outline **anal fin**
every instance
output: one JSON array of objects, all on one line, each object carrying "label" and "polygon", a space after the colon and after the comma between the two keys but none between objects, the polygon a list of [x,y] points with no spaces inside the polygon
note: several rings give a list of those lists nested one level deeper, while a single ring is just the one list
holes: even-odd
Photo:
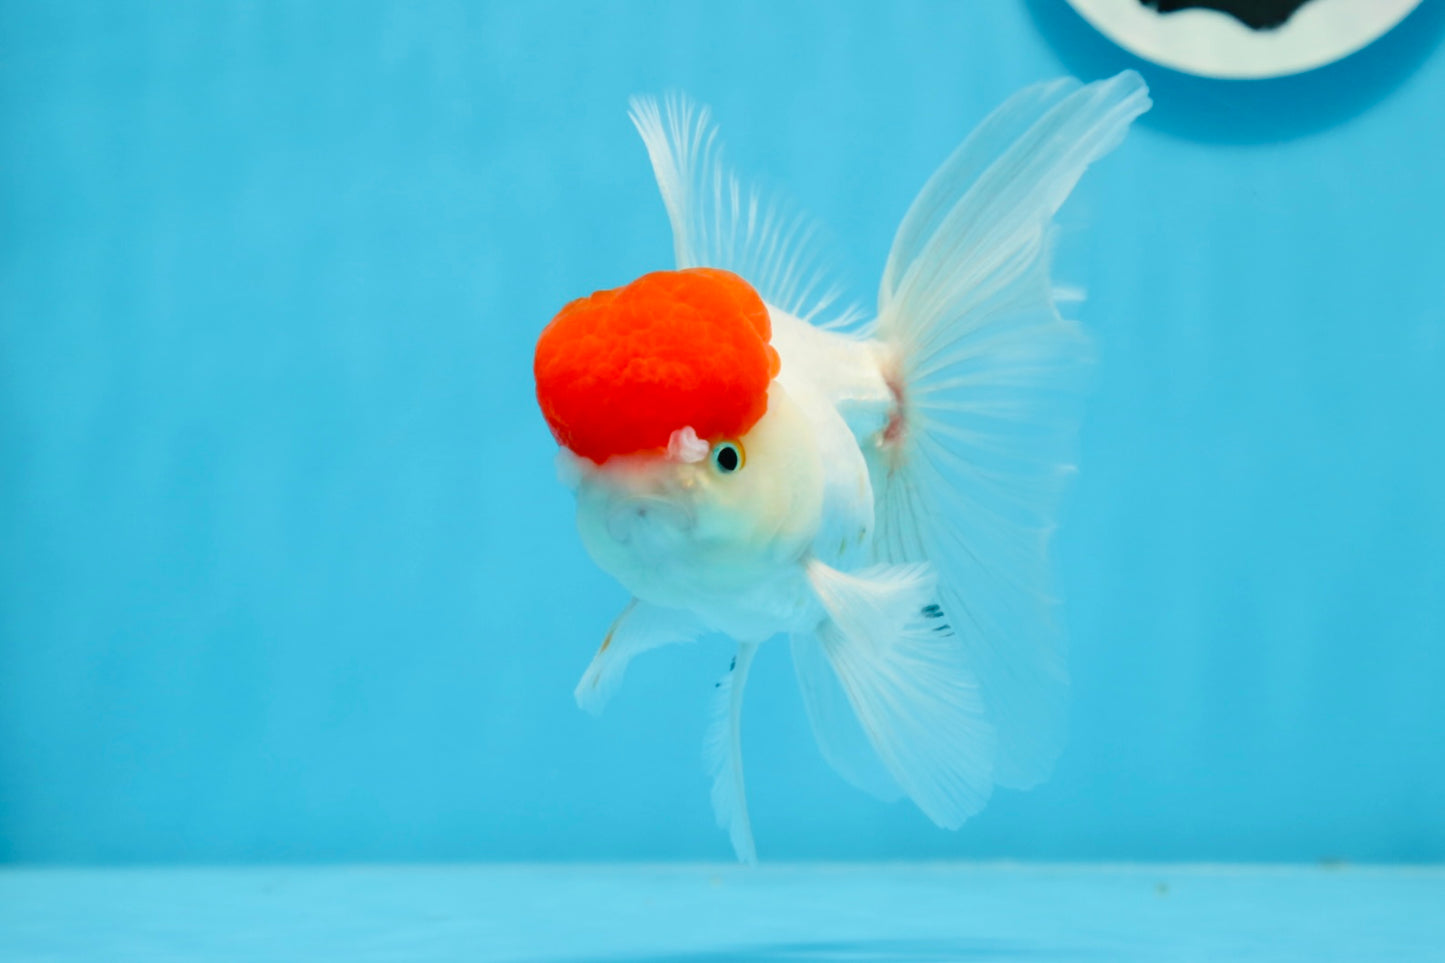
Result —
[{"label": "anal fin", "polygon": [[743,693],[751,663],[757,648],[757,643],[741,643],[727,674],[717,683],[712,720],[705,742],[705,760],[713,779],[712,802],[719,826],[729,831],[730,839],[738,859],[745,864],[755,864],[757,858],[747,806],[742,762],[740,722]]}]

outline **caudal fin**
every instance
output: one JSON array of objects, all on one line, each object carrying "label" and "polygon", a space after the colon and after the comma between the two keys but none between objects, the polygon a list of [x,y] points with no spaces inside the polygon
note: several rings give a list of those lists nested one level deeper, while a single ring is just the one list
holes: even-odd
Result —
[{"label": "caudal fin", "polygon": [[929,562],[937,574],[939,600],[966,653],[998,740],[994,777],[1001,785],[1024,788],[1046,779],[1063,744],[1067,680],[1062,636],[1052,617],[1046,549],[1058,497],[1068,475],[1088,342],[1079,326],[1059,315],[1049,269],[1052,219],[1088,166],[1120,143],[1131,121],[1150,107],[1146,86],[1135,72],[1086,86],[1068,79],[1026,88],[990,115],[928,182],[899,227],[881,283],[877,336],[893,347],[897,369],[888,374],[900,397],[899,418],[887,433],[878,471],[878,535],[880,562]]}]

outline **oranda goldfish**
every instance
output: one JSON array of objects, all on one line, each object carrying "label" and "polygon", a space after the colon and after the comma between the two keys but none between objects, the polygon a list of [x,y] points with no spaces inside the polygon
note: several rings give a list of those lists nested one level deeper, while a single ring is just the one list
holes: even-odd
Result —
[{"label": "oranda goldfish", "polygon": [[714,808],[742,861],[756,859],[744,791],[739,719],[748,668],[760,643],[785,634],[821,754],[849,781],[886,799],[906,795],[938,825],[954,829],[986,803],[994,785],[1027,788],[1046,778],[1062,746],[1067,678],[1061,635],[1051,612],[1045,544],[1068,463],[1088,342],[1077,323],[1061,318],[1049,272],[1053,217],[1088,166],[1116,146],[1151,101],[1137,73],[1086,85],[1067,79],[1026,88],[990,114],[928,181],[896,230],[872,321],[839,311],[812,279],[805,222],[781,216],[726,168],[709,115],[682,99],[633,99],[631,116],[645,143],[672,227],[677,266],[567,304],[540,335],[533,364],[539,405],[558,443],[562,478],[575,489],[578,527],[588,554],[634,596],[609,629],[575,692],[579,705],[600,711],[634,656],[658,646],[722,632],[737,641],[736,658],[717,690],[717,715],[709,741]]}]

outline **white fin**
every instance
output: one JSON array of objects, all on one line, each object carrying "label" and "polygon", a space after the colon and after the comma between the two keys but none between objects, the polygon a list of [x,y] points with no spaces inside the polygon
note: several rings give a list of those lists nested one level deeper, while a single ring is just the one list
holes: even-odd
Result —
[{"label": "white fin", "polygon": [[[704,266],[732,270],[753,285],[767,303],[810,322],[837,302],[841,289],[832,282],[816,249],[819,245],[815,224],[777,198],[764,197],[756,187],[744,186],[724,161],[716,126],[712,124],[708,110],[679,93],[667,96],[661,105],[652,97],[633,97],[630,102],[630,116],[646,146],[673,231],[676,264],[680,268]],[[848,311],[833,324],[845,324],[857,319],[856,312]]]},{"label": "white fin", "polygon": [[706,738],[704,750],[705,761],[713,780],[711,796],[715,815],[719,826],[729,831],[730,839],[738,859],[745,864],[755,864],[757,859],[747,807],[742,759],[740,721],[743,695],[749,669],[757,647],[757,643],[740,643],[738,652],[725,676],[717,683],[712,720]]},{"label": "white fin", "polygon": [[900,226],[884,272],[876,334],[896,349],[902,393],[902,433],[893,433],[877,469],[878,558],[891,563],[929,561],[939,578],[939,598],[975,669],[998,739],[997,781],[1021,789],[1046,779],[1063,745],[1067,680],[1062,635],[1051,616],[1046,547],[1058,498],[1069,472],[1089,343],[1078,325],[1060,318],[1049,273],[1052,218],[1087,167],[1121,141],[1131,121],[1151,105],[1140,76],[1128,71],[1085,87],[1069,79],[1030,87],[1011,98],[980,125],[927,183]]},{"label": "white fin", "polygon": [[652,605],[634,598],[614,621],[593,659],[574,691],[575,699],[581,708],[594,714],[599,714],[620,684],[628,664],[637,654],[668,644],[695,640],[706,631],[700,622],[688,612]]},{"label": "white fin", "polygon": [[984,806],[992,790],[995,741],[980,694],[957,639],[927,610],[935,587],[925,565],[879,566],[848,575],[815,560],[808,562],[807,577],[831,618],[818,633],[825,653],[865,733],[895,781],[929,818],[944,828],[955,828]]},{"label": "white fin", "polygon": [[895,801],[904,793],[889,773],[863,730],[829,662],[821,639],[815,634],[794,634],[791,638],[793,663],[813,733],[824,758],[847,782],[884,801]]}]

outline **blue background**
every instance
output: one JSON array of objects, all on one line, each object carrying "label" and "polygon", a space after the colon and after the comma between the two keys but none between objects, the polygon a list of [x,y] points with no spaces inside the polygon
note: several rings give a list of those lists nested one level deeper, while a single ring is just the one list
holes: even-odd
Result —
[{"label": "blue background", "polygon": [[[566,300],[669,264],[670,240],[643,151],[624,116],[628,94],[679,87],[714,107],[736,165],[785,190],[832,228],[843,272],[869,297],[897,222],[922,181],[985,112],[1022,84],[1068,72],[1091,79],[1134,64],[1056,1],[878,4],[276,3],[0,3],[0,860],[17,861],[726,858],[699,760],[707,696],[729,653],[722,645],[670,648],[640,662],[601,721],[574,708],[570,690],[625,596],[582,553],[529,382],[531,344]],[[1144,66],[1159,105],[1070,207],[1071,276],[1091,292],[1080,313],[1098,340],[1097,384],[1056,552],[1075,672],[1073,740],[1052,782],[1029,794],[1005,792],[958,834],[940,831],[909,806],[879,804],[836,779],[813,749],[783,645],[762,650],[744,718],[753,817],[763,858],[993,856],[1114,859],[1445,859],[1445,177],[1445,9],[1429,0],[1403,27],[1360,55],[1301,78],[1257,84],[1202,82]]]}]

